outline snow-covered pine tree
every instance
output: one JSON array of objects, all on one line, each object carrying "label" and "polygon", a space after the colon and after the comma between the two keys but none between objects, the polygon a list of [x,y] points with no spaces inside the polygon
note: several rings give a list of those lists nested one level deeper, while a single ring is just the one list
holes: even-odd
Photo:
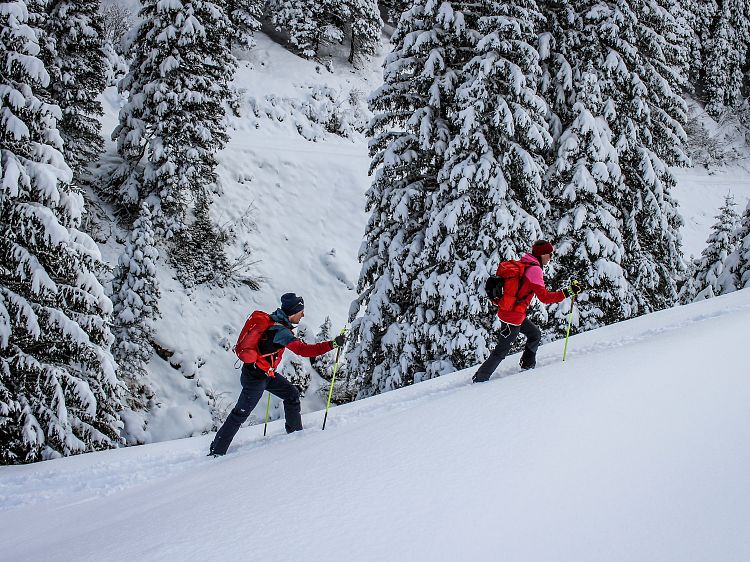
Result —
[{"label": "snow-covered pine tree", "polygon": [[254,44],[254,32],[261,28],[260,20],[263,14],[264,0],[223,0],[226,12],[229,17],[232,24],[231,29],[234,42],[245,48],[251,48]]},{"label": "snow-covered pine tree", "polygon": [[711,33],[705,46],[705,94],[707,102],[706,109],[710,115],[717,117],[727,108],[731,108],[741,101],[741,90],[750,50],[750,0],[721,0]]},{"label": "snow-covered pine tree", "polygon": [[383,23],[380,16],[377,0],[347,0],[348,10],[350,16],[349,27],[351,31],[350,41],[351,45],[348,61],[353,64],[356,57],[370,57],[375,54],[380,39]]},{"label": "snow-covered pine tree", "polygon": [[304,57],[311,58],[316,55],[321,44],[325,42],[340,43],[344,37],[344,26],[350,14],[347,3],[341,0],[268,0],[267,4],[271,17],[271,21],[277,30],[286,32],[293,47]]},{"label": "snow-covered pine tree", "polygon": [[[351,307],[352,328],[347,360],[352,385],[362,396],[374,394],[413,383],[416,373],[426,371],[420,358],[425,351],[415,345],[415,337],[426,312],[420,303],[420,291],[413,286],[419,272],[415,260],[421,252],[427,224],[426,209],[427,200],[438,187],[438,173],[443,168],[445,150],[457,131],[451,123],[455,112],[455,87],[462,81],[462,68],[471,57],[477,38],[459,3],[433,0],[417,1],[403,16],[391,40],[393,52],[386,57],[384,72],[384,84],[371,95],[370,105],[374,114],[370,128],[371,171],[375,173],[373,184],[367,193],[367,209],[370,215],[360,253],[362,268],[358,284],[359,297]],[[362,307],[365,314],[355,319]]]},{"label": "snow-covered pine tree", "polygon": [[49,86],[50,77],[38,55],[42,4],[18,0],[0,5],[0,160],[4,177],[0,187],[0,394],[0,464],[22,463],[113,447],[119,442],[121,383],[116,379],[115,365],[109,350],[111,335],[108,326],[112,305],[96,276],[103,267],[97,245],[78,229],[84,209],[83,197],[69,186],[74,175],[61,156],[62,140],[55,124],[63,117],[59,108],[43,102],[36,93]]},{"label": "snow-covered pine tree", "polygon": [[481,38],[476,45],[476,54],[464,68],[458,82],[456,112],[452,115],[457,133],[449,142],[440,176],[438,189],[429,195],[426,207],[427,223],[423,248],[417,261],[420,272],[414,287],[419,293],[418,307],[414,312],[414,333],[411,344],[417,349],[415,365],[420,368],[419,378],[430,378],[477,364],[485,359],[495,340],[492,330],[494,316],[482,291],[483,283],[501,261],[519,258],[542,233],[540,223],[550,209],[541,185],[545,170],[543,155],[551,144],[546,119],[546,105],[537,93],[541,71],[536,44],[543,18],[534,0],[510,2],[490,2],[481,3],[482,15],[477,21]]},{"label": "snow-covered pine tree", "polygon": [[[621,265],[624,253],[619,204],[624,192],[616,148],[612,144],[612,134],[607,121],[608,113],[602,98],[597,76],[589,71],[581,75],[573,87],[578,92],[577,100],[572,109],[572,120],[557,142],[557,158],[549,172],[550,199],[556,203],[552,210],[556,240],[555,259],[551,269],[550,286],[559,287],[567,285],[571,279],[578,279],[586,286],[586,290],[577,301],[577,330],[585,331],[622,320],[631,316],[634,298]],[[565,333],[571,303],[565,302],[550,307],[553,329],[560,335]]]},{"label": "snow-covered pine tree", "polygon": [[397,25],[402,14],[408,10],[414,4],[409,0],[381,0],[378,4],[384,12],[387,20],[390,23],[395,27]]},{"label": "snow-covered pine tree", "polygon": [[[330,380],[332,371],[332,367],[334,359],[331,353],[327,353],[313,358],[311,360],[311,365],[321,377],[327,380]],[[330,318],[326,317],[324,322],[321,326],[319,331],[316,335],[315,342],[318,343],[332,340],[332,324]]]},{"label": "snow-covered pine tree", "polygon": [[[311,381],[311,366],[310,359],[299,356],[293,353],[285,353],[282,359],[282,362],[279,368],[279,373],[289,380],[299,391],[301,396],[304,396],[308,389]],[[296,336],[304,342],[307,337],[307,331],[303,325],[298,326]]]},{"label": "snow-covered pine tree", "polygon": [[153,395],[145,368],[153,353],[153,347],[151,341],[154,331],[154,322],[159,316],[159,306],[160,292],[156,268],[158,253],[155,244],[151,213],[148,203],[143,203],[138,218],[134,223],[114,275],[112,286],[114,312],[113,319],[115,342],[112,352],[117,362],[120,377],[127,385],[129,390],[128,403],[133,410],[141,410],[146,408],[148,401]]},{"label": "snow-covered pine tree", "polygon": [[[227,141],[224,103],[230,96],[229,85],[237,63],[230,51],[231,23],[224,10],[215,4],[204,0],[176,0],[169,2],[145,0],[140,14],[141,22],[131,49],[132,62],[130,72],[120,83],[120,90],[128,93],[128,101],[120,113],[120,123],[113,133],[123,162],[112,175],[106,195],[132,217],[145,199],[153,204],[157,234],[169,239],[186,227],[191,205],[199,219],[210,201],[210,188],[216,180],[216,154]],[[201,263],[190,251],[198,246],[180,247],[180,256],[187,254],[186,268],[210,269],[213,264]],[[210,248],[218,261],[223,261],[223,246],[213,243]]]},{"label": "snow-covered pine tree", "polygon": [[697,292],[693,300],[711,298],[722,293],[719,280],[728,256],[732,254],[737,244],[738,229],[740,218],[734,208],[735,204],[732,195],[726,195],[724,204],[715,218],[717,219],[707,240],[707,245],[700,257],[696,260],[693,281]]},{"label": "snow-covered pine tree", "polygon": [[668,165],[684,165],[689,161],[683,149],[686,138],[683,127],[686,111],[685,103],[675,88],[683,81],[678,68],[669,62],[680,60],[681,55],[672,51],[679,48],[664,37],[674,37],[670,30],[675,24],[670,12],[653,0],[639,0],[635,2],[592,2],[583,6],[584,34],[598,43],[595,47],[599,54],[593,62],[594,69],[601,77],[601,87],[605,102],[609,104],[614,117],[610,121],[624,184],[628,189],[620,206],[623,218],[622,231],[626,248],[623,264],[628,282],[632,285],[637,296],[637,315],[672,306],[677,298],[675,279],[684,268],[679,231],[681,220],[671,193],[675,182]]},{"label": "snow-covered pine tree", "polygon": [[81,185],[87,181],[87,165],[97,160],[103,151],[103,142],[99,117],[104,113],[98,96],[105,90],[107,65],[103,50],[103,19],[99,12],[99,0],[47,0],[44,27],[52,46],[43,60],[50,75],[48,94],[50,100],[62,109],[62,117],[57,126],[63,140],[63,152],[66,162],[74,170],[74,185]]},{"label": "snow-covered pine tree", "polygon": [[685,74],[691,78],[691,86],[699,85],[698,90],[702,88],[701,84],[705,82],[704,75],[705,51],[710,36],[711,26],[718,9],[717,0],[674,0],[671,4],[670,10],[681,29],[681,34],[686,41],[689,71]]},{"label": "snow-covered pine tree", "polygon": [[736,246],[734,251],[727,259],[724,264],[723,271],[720,277],[719,282],[722,294],[750,288],[750,200],[742,216],[738,230],[733,235],[736,242]]}]

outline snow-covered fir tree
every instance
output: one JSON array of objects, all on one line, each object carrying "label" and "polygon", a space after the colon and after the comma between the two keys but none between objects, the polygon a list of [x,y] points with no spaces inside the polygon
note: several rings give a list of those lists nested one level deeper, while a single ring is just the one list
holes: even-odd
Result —
[{"label": "snow-covered fir tree", "polygon": [[63,115],[58,107],[43,102],[37,94],[50,86],[50,76],[39,57],[43,4],[18,0],[0,6],[0,140],[0,160],[4,178],[0,186],[0,386],[0,464],[29,462],[113,447],[119,442],[121,382],[116,379],[115,365],[109,350],[111,340],[108,321],[113,307],[96,276],[103,268],[97,245],[78,229],[84,209],[83,197],[69,185],[74,175],[62,156],[62,139],[56,127]]},{"label": "snow-covered fir tree", "polygon": [[733,252],[724,263],[723,271],[720,277],[719,282],[722,294],[750,288],[750,200],[742,216],[738,230],[733,234],[736,241],[736,246]]},{"label": "snow-covered fir tree", "polygon": [[231,29],[233,41],[242,47],[249,48],[254,45],[254,32],[261,28],[260,20],[263,14],[264,0],[223,0],[225,9],[231,21]]},{"label": "snow-covered fir tree", "polygon": [[704,83],[705,48],[708,44],[711,31],[711,26],[718,9],[717,0],[674,0],[671,4],[671,11],[681,28],[682,33],[686,40],[689,69],[687,74],[691,79],[691,86]]},{"label": "snow-covered fir tree", "polygon": [[408,10],[414,4],[409,0],[381,0],[378,4],[384,12],[387,20],[390,23],[395,27],[397,25],[402,14]]},{"label": "snow-covered fir tree", "polygon": [[601,87],[605,102],[610,104],[613,142],[618,151],[623,183],[627,188],[620,206],[623,218],[622,230],[625,252],[623,264],[628,282],[633,286],[637,299],[637,315],[672,306],[677,298],[675,279],[684,268],[679,231],[681,220],[671,193],[676,183],[668,165],[684,165],[690,161],[684,153],[685,134],[683,127],[686,111],[685,103],[676,89],[684,80],[671,61],[679,61],[685,55],[673,51],[681,46],[672,43],[674,19],[667,9],[653,0],[640,0],[636,2],[592,2],[583,6],[585,36],[590,37],[597,55],[593,59],[593,68],[602,78]]},{"label": "snow-covered fir tree", "polygon": [[280,31],[287,33],[291,44],[301,55],[307,58],[315,57],[322,43],[342,43],[344,36],[344,26],[349,14],[346,4],[340,0],[268,0],[268,7],[273,25]]},{"label": "snow-covered fir tree", "polygon": [[419,274],[414,286],[419,292],[418,306],[414,312],[413,344],[417,350],[414,363],[420,378],[430,378],[474,365],[485,359],[495,339],[491,331],[495,317],[482,290],[484,282],[501,261],[519,258],[542,233],[539,222],[550,209],[542,189],[545,170],[543,155],[551,144],[546,119],[546,105],[538,94],[538,82],[541,72],[536,43],[543,18],[534,0],[511,2],[488,2],[482,5],[483,14],[477,22],[481,38],[476,45],[476,55],[464,66],[456,96],[456,111],[452,116],[457,133],[449,142],[437,189],[429,195],[426,206],[427,224],[423,247],[417,259]]},{"label": "snow-covered fir tree", "polygon": [[104,112],[99,97],[106,85],[107,65],[103,51],[103,19],[99,13],[99,0],[48,0],[44,26],[51,44],[49,56],[45,56],[45,65],[50,75],[49,98],[62,109],[62,118],[57,125],[63,140],[63,153],[67,164],[74,170],[74,183],[80,185],[84,182],[87,165],[96,161],[104,149],[99,118]]},{"label": "snow-covered fir tree", "polygon": [[707,241],[707,245],[700,257],[696,260],[692,278],[692,283],[696,291],[692,296],[688,292],[683,293],[684,302],[690,302],[689,297],[694,297],[690,300],[711,298],[722,293],[719,280],[724,268],[725,262],[735,249],[737,232],[740,217],[735,210],[735,204],[732,195],[726,195],[724,204],[720,209]]},{"label": "snow-covered fir tree", "polygon": [[[311,365],[323,379],[330,380],[334,359],[330,353],[320,355],[311,359]],[[332,329],[332,324],[330,318],[326,316],[325,320],[315,338],[315,343],[333,340]]]},{"label": "snow-covered fir tree", "polygon": [[376,0],[346,0],[349,13],[350,43],[349,63],[354,63],[357,57],[368,58],[375,54],[379,42],[383,24]]},{"label": "snow-covered fir tree", "polygon": [[[120,123],[113,134],[122,163],[112,175],[105,194],[123,210],[133,216],[144,199],[153,204],[157,233],[167,239],[189,227],[191,207],[197,220],[206,218],[211,196],[209,190],[216,180],[216,154],[227,141],[224,104],[230,96],[229,84],[237,64],[230,51],[231,22],[223,9],[214,3],[202,0],[176,0],[172,2],[146,0],[139,15],[142,20],[131,48],[132,61],[129,74],[120,82],[120,91],[128,93],[128,100],[120,113]],[[209,265],[190,253],[198,245],[179,245],[179,239],[172,249],[179,248],[184,268],[212,269],[215,262],[224,262],[223,247],[215,242],[209,245],[213,261]]]},{"label": "snow-covered fir tree", "polygon": [[[426,311],[421,303],[420,291],[413,286],[420,271],[415,261],[421,253],[427,225],[427,201],[438,188],[438,174],[443,167],[445,150],[457,131],[452,121],[455,111],[455,89],[462,81],[462,67],[471,59],[477,38],[472,23],[460,9],[461,3],[424,0],[415,3],[403,16],[391,40],[393,51],[385,60],[384,84],[372,94],[370,104],[374,115],[370,127],[373,183],[367,194],[367,209],[370,215],[360,253],[362,268],[358,283],[359,298],[352,304],[351,315],[353,322],[347,360],[352,384],[364,396],[412,384],[417,373],[425,371],[421,358],[424,351],[415,341],[426,313],[434,320],[435,311]],[[361,308],[365,314],[356,318]]]},{"label": "snow-covered fir tree", "polygon": [[[311,372],[312,368],[309,358],[302,357],[292,353],[284,353],[281,364],[279,367],[279,373],[292,383],[299,391],[301,396],[304,396],[308,389],[311,381]],[[296,336],[304,342],[307,338],[307,331],[303,325],[298,326]]]},{"label": "snow-covered fir tree", "polygon": [[[632,313],[633,295],[621,265],[624,257],[623,236],[620,230],[622,219],[618,205],[625,191],[618,162],[618,154],[612,143],[612,136],[607,119],[610,115],[603,101],[597,76],[590,72],[584,72],[572,87],[579,93],[572,109],[572,120],[557,142],[557,158],[551,167],[549,183],[550,199],[556,202],[552,214],[556,240],[555,259],[551,269],[550,285],[557,288],[567,285],[571,279],[577,279],[586,286],[586,290],[577,301],[577,329],[582,332],[628,318]],[[571,303],[565,302],[549,307],[553,328],[559,334],[565,333]]]},{"label": "snow-covered fir tree", "polygon": [[112,297],[114,308],[113,320],[115,341],[112,351],[117,362],[120,377],[129,387],[128,404],[135,410],[144,409],[153,393],[150,387],[146,371],[146,365],[152,356],[153,348],[151,341],[154,331],[154,322],[159,316],[159,306],[160,292],[156,268],[158,253],[155,244],[151,213],[148,204],[143,203],[138,217],[134,223],[116,268],[112,284]]},{"label": "snow-covered fir tree", "polygon": [[742,99],[741,92],[750,49],[750,0],[720,0],[717,15],[714,20],[712,31],[705,47],[705,61],[706,71],[704,75],[705,84],[706,110],[710,115],[717,117],[727,108],[733,107]]}]

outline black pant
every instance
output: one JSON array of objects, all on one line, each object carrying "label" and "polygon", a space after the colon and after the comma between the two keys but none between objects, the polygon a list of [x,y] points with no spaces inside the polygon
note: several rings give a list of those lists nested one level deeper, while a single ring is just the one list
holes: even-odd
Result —
[{"label": "black pant", "polygon": [[216,454],[225,454],[233,438],[241,426],[247,419],[265,390],[283,400],[287,433],[302,430],[300,398],[298,389],[281,375],[276,373],[274,377],[268,377],[251,365],[245,364],[242,369],[241,377],[242,391],[236,404],[227,419],[217,433],[211,446],[211,451]]},{"label": "black pant", "polygon": [[488,380],[502,360],[506,357],[518,335],[522,333],[528,338],[522,358],[522,366],[525,368],[530,368],[535,366],[535,362],[536,352],[539,346],[541,339],[541,332],[539,328],[529,320],[525,319],[523,323],[519,326],[508,324],[503,322],[499,335],[500,336],[497,345],[488,358],[480,367],[474,376],[474,382],[483,382]]}]

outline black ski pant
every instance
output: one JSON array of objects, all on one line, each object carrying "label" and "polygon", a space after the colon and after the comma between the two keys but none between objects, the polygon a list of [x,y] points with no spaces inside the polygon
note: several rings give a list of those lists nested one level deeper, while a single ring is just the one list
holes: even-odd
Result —
[{"label": "black ski pant", "polygon": [[225,454],[232,440],[241,426],[247,419],[252,411],[259,401],[265,390],[283,400],[287,433],[302,430],[300,395],[298,389],[285,378],[278,373],[273,377],[266,376],[252,365],[244,364],[242,369],[241,378],[242,390],[238,400],[227,419],[217,433],[211,446],[211,452],[215,454]]},{"label": "black ski pant", "polygon": [[521,366],[524,368],[534,368],[536,361],[536,352],[541,341],[541,332],[539,328],[527,318],[520,326],[509,324],[502,322],[499,338],[497,345],[488,358],[480,367],[473,378],[474,382],[483,382],[488,380],[502,360],[506,357],[518,335],[521,333],[526,336],[527,340],[526,345],[521,360]]}]

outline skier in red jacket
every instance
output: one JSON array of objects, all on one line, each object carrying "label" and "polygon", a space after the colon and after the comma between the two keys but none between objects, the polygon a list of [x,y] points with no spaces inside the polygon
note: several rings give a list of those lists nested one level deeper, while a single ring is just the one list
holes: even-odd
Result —
[{"label": "skier in red jacket", "polygon": [[528,307],[535,296],[545,305],[560,302],[566,298],[581,293],[581,286],[577,281],[573,281],[570,286],[560,291],[551,292],[547,290],[544,281],[543,268],[550,261],[554,248],[552,244],[545,240],[538,240],[532,247],[531,253],[525,254],[520,261],[523,267],[520,278],[506,281],[502,297],[496,303],[498,307],[498,316],[501,321],[500,338],[497,345],[488,358],[480,367],[473,377],[473,382],[486,382],[510,350],[520,332],[528,338],[520,362],[521,368],[525,370],[534,368],[536,364],[536,353],[541,340],[541,330],[526,317]]},{"label": "skier in red jacket", "polygon": [[[225,454],[233,438],[241,426],[246,420],[266,389],[283,400],[287,433],[302,430],[300,397],[298,389],[284,377],[270,369],[266,372],[255,363],[243,363],[240,380],[242,387],[240,397],[227,419],[219,430],[210,446],[209,455],[220,456]],[[270,315],[274,323],[263,334],[258,344],[258,351],[264,355],[273,354],[272,368],[277,365],[285,348],[302,357],[314,357],[328,352],[345,344],[345,337],[342,333],[332,340],[314,344],[307,344],[298,339],[292,331],[304,316],[304,300],[292,292],[281,296],[281,307]]]}]

